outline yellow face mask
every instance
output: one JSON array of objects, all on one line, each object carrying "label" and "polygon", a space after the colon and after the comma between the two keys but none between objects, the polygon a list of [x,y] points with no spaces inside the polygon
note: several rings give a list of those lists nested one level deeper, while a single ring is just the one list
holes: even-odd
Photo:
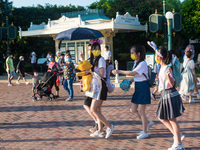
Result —
[{"label": "yellow face mask", "polygon": [[101,50],[93,50],[93,54],[96,58],[97,57],[101,54]]},{"label": "yellow face mask", "polygon": [[131,54],[131,58],[132,60],[136,60],[137,58],[135,54]]},{"label": "yellow face mask", "polygon": [[88,51],[88,55],[91,56],[91,51]]},{"label": "yellow face mask", "polygon": [[159,63],[160,65],[160,59],[157,58],[157,55],[155,58],[156,63]]}]

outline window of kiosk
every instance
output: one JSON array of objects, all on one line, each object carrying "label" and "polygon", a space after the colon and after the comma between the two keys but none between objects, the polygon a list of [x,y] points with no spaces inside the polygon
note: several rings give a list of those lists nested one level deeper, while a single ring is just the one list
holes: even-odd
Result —
[{"label": "window of kiosk", "polygon": [[76,62],[75,51],[75,43],[74,42],[72,43],[68,43],[68,49],[66,49],[70,51],[71,58],[73,63],[74,62],[75,63]]}]

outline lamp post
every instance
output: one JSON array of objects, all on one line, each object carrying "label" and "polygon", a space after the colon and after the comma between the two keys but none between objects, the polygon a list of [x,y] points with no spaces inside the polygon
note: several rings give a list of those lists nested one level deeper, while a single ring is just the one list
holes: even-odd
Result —
[{"label": "lamp post", "polygon": [[[166,27],[167,22],[165,17],[163,17],[163,24],[164,38],[164,46],[168,47],[167,46],[167,25]],[[166,12],[166,0],[163,0],[163,16],[165,16]]]},{"label": "lamp post", "polygon": [[172,48],[172,39],[171,35],[172,23],[173,13],[169,11],[165,14],[165,16],[167,20],[168,34],[168,50],[171,50]]}]

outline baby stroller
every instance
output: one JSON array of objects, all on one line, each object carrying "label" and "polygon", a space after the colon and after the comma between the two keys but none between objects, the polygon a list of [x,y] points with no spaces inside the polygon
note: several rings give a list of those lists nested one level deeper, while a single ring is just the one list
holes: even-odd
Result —
[{"label": "baby stroller", "polygon": [[37,100],[37,96],[35,95],[38,95],[38,99],[42,99],[43,97],[44,96],[48,98],[48,101],[51,101],[52,99],[56,99],[56,98],[52,92],[51,90],[56,81],[56,75],[54,73],[50,72],[46,72],[42,78],[41,79],[39,84],[37,85],[35,90],[34,91],[34,95],[33,99],[36,100]]}]

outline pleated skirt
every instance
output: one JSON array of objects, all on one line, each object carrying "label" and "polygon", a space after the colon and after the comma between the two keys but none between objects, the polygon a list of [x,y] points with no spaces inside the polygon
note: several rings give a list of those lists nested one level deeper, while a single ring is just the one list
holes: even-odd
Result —
[{"label": "pleated skirt", "polygon": [[179,93],[175,88],[173,88],[165,90],[165,95],[162,94],[162,92],[161,92],[161,96],[158,106],[156,114],[157,117],[161,119],[168,120],[179,117],[180,116],[181,116],[185,109],[183,105],[182,100]]}]

